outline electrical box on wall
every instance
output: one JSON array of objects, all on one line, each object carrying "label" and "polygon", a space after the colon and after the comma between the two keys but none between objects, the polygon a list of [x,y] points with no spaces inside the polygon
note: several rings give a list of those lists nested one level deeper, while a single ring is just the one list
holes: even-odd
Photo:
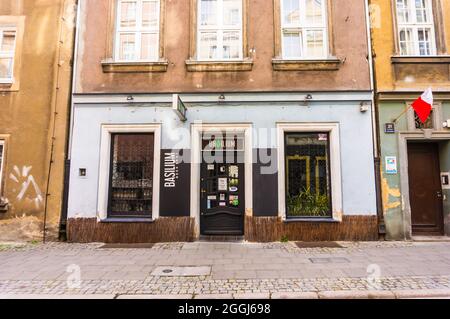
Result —
[{"label": "electrical box on wall", "polygon": [[447,119],[446,122],[443,123],[443,127],[446,128],[450,129],[450,119]]}]

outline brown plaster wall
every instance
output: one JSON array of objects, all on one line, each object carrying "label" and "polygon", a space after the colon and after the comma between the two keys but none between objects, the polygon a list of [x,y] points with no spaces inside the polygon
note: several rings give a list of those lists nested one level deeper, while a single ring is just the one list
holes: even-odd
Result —
[{"label": "brown plaster wall", "polygon": [[248,48],[256,50],[254,54],[250,54],[254,61],[253,70],[244,72],[187,72],[185,62],[189,58],[190,20],[190,0],[166,0],[164,37],[165,47],[165,57],[170,62],[166,73],[102,73],[101,61],[109,58],[108,40],[110,7],[110,0],[85,0],[82,10],[81,36],[78,60],[78,72],[77,93],[140,92],[187,92],[248,91],[293,91],[368,90],[370,86],[367,57],[367,40],[365,26],[364,0],[333,0],[331,9],[333,25],[331,35],[334,45],[335,55],[344,61],[339,71],[272,71],[272,60],[274,53],[274,5],[272,0],[249,0]]}]

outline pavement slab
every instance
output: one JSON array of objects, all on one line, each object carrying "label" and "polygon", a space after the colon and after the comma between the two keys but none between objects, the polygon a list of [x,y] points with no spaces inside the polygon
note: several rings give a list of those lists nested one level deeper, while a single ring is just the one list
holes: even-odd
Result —
[{"label": "pavement slab", "polygon": [[450,241],[422,241],[413,242],[338,242],[343,248],[299,248],[293,243],[165,243],[155,244],[152,248],[128,249],[101,249],[102,243],[86,244],[52,243],[44,244],[3,245],[0,251],[0,298],[50,298],[55,296],[67,298],[87,297],[160,299],[175,298],[256,298],[260,299],[357,298],[450,298]]}]

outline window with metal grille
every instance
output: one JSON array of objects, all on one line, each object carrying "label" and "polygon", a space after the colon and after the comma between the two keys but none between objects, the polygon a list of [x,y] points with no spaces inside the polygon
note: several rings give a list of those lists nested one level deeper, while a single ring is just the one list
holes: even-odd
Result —
[{"label": "window with metal grille", "polygon": [[238,60],[243,58],[243,31],[242,27],[243,13],[243,5],[242,0],[199,0],[198,5],[198,37],[197,60]]},{"label": "window with metal grille", "polygon": [[436,55],[435,29],[432,4],[431,0],[396,0],[396,4],[398,31],[398,36],[400,55],[425,56]]},{"label": "window with metal grille", "polygon": [[149,133],[125,134],[111,134],[111,160],[110,181],[109,204],[108,213],[109,217],[152,217],[153,179],[154,147],[154,135]]},{"label": "window with metal grille", "polygon": [[0,83],[8,83],[12,82],[13,78],[14,58],[15,53],[16,35],[16,30],[11,28],[4,28],[0,27]]},{"label": "window with metal grille", "polygon": [[160,0],[118,0],[116,36],[116,45],[115,60],[120,61],[144,61],[153,62],[159,59],[160,16]]},{"label": "window with metal grille", "polygon": [[286,179],[286,188],[287,218],[309,217],[315,218],[332,217],[331,200],[330,171],[329,152],[329,133],[285,133]]},{"label": "window with metal grille", "polygon": [[327,7],[326,0],[279,0],[281,3],[281,16],[282,54],[284,59],[311,59],[326,58],[328,54],[328,50],[327,19],[326,20]]},{"label": "window with metal grille", "polygon": [[433,129],[434,127],[433,114],[433,110],[432,110],[429,117],[428,118],[425,123],[422,123],[422,122],[417,114],[417,113],[414,112],[415,120],[415,128],[418,129]]}]

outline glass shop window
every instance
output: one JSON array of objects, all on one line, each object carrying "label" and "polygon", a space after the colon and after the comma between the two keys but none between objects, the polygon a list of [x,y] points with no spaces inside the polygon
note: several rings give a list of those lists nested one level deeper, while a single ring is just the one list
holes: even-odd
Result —
[{"label": "glass shop window", "polygon": [[153,186],[154,143],[154,134],[146,134],[112,134],[111,152],[110,187],[108,217],[122,218],[131,217],[141,217],[152,218]]},{"label": "glass shop window", "polygon": [[287,218],[332,218],[330,178],[329,141],[329,133],[286,133],[285,138],[286,184],[286,200]]}]

